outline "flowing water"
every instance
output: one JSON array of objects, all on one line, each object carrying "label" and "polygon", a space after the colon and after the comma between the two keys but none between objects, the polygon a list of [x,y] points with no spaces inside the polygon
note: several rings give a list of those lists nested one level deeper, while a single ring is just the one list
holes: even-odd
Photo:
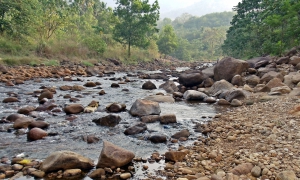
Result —
[{"label": "flowing water", "polygon": [[[76,97],[81,101],[75,102],[87,106],[93,99],[101,102],[97,112],[93,113],[84,113],[77,115],[77,119],[70,121],[66,120],[67,115],[63,112],[59,113],[45,112],[39,112],[37,119],[41,119],[51,124],[47,131],[55,136],[49,136],[42,140],[29,142],[25,134],[18,135],[19,132],[10,128],[13,124],[0,124],[0,157],[6,156],[10,158],[23,152],[29,159],[45,159],[51,152],[62,150],[69,150],[90,158],[97,162],[100,153],[102,148],[102,141],[106,140],[135,153],[136,156],[143,157],[148,157],[154,152],[164,153],[169,149],[176,149],[179,144],[187,145],[201,135],[193,130],[196,123],[203,123],[209,120],[216,114],[216,110],[215,106],[199,102],[191,102],[179,101],[172,104],[168,103],[160,103],[162,114],[175,114],[177,118],[177,124],[163,125],[156,123],[147,124],[148,130],[144,133],[133,136],[127,136],[123,133],[125,129],[139,122],[139,118],[133,117],[126,111],[118,114],[122,119],[119,125],[112,127],[101,127],[92,122],[92,120],[108,115],[104,108],[109,104],[115,102],[126,104],[128,111],[136,99],[143,98],[161,92],[167,94],[163,89],[150,90],[142,90],[142,85],[146,80],[140,79],[136,76],[128,78],[132,81],[126,84],[121,84],[119,88],[111,88],[111,83],[117,83],[118,81],[112,79],[122,78],[128,74],[124,73],[118,73],[105,77],[80,77],[80,81],[64,81],[61,79],[43,79],[39,82],[35,81],[26,81],[25,84],[8,87],[0,83],[0,117],[5,117],[16,112],[20,108],[28,106],[38,106],[37,96],[31,94],[36,90],[40,90],[41,86],[52,87],[56,87],[57,92],[54,96],[55,104],[62,108],[67,104],[71,104],[68,99],[62,97],[68,93],[72,97]],[[146,138],[154,134],[164,134],[168,137],[183,129],[190,129],[191,135],[188,141],[175,144],[169,142],[165,144],[153,144]],[[87,88],[81,92],[69,91],[60,91],[59,87],[65,85],[79,85],[83,86],[87,81],[100,82],[102,85],[92,88]],[[2,100],[6,98],[10,92],[17,94],[20,102],[16,103],[2,103]],[[94,135],[100,139],[99,143],[87,144],[82,137],[87,135]],[[165,82],[162,80],[150,80],[158,86]],[[101,96],[97,94],[103,88],[107,94]],[[121,91],[126,88],[129,91]]]}]

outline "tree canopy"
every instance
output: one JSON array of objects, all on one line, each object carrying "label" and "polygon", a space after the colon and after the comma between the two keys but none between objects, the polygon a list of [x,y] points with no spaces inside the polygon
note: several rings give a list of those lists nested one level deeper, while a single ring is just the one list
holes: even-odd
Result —
[{"label": "tree canopy", "polygon": [[116,24],[113,32],[115,40],[119,42],[128,46],[128,55],[130,58],[131,52],[131,46],[145,47],[149,46],[151,38],[153,34],[158,32],[156,27],[156,23],[159,18],[159,5],[157,0],[152,4],[152,5],[148,3],[148,0],[117,0],[117,7],[114,11],[115,15],[120,19]]},{"label": "tree canopy", "polygon": [[240,58],[245,58],[270,54],[275,55],[281,55],[285,50],[293,47],[299,45],[300,35],[299,37],[300,29],[300,1],[296,0],[242,0],[234,9],[237,13],[232,19],[230,28],[227,32],[227,37],[222,48],[224,52],[228,55]]}]

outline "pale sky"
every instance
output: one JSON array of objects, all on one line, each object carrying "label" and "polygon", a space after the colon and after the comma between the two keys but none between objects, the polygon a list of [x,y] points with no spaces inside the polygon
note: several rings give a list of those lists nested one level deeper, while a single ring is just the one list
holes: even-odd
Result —
[{"label": "pale sky", "polygon": [[[182,8],[192,5],[194,3],[204,1],[202,0],[158,0],[159,3],[162,10],[167,10],[169,9],[170,11],[175,9]],[[243,1],[241,0],[226,0],[226,3],[229,5],[232,5],[232,7],[238,4],[238,2]],[[109,7],[110,6],[114,6],[116,2],[116,0],[102,0],[102,1],[107,3]],[[149,0],[150,3],[154,2],[154,0]]]},{"label": "pale sky", "polygon": [[[231,11],[233,6],[236,6],[241,0],[158,0],[160,7],[160,13],[162,14],[166,14],[170,12],[173,12],[177,10],[185,8],[191,6],[195,3],[200,3],[201,1],[205,2],[202,4],[211,4],[211,7],[206,7],[214,10],[216,12]],[[106,3],[107,3],[107,5],[111,7],[115,7],[116,0],[101,0]],[[149,0],[150,3],[152,3],[156,0]],[[218,11],[218,10],[220,7],[224,7],[223,8]]]}]

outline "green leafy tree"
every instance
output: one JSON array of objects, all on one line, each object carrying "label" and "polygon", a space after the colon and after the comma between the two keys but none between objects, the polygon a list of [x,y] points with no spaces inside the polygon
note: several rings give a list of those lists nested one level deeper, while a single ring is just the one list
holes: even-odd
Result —
[{"label": "green leafy tree", "polygon": [[48,41],[58,30],[62,30],[67,26],[70,21],[69,22],[70,12],[70,7],[65,0],[54,0],[50,1],[46,0],[38,0],[40,5],[37,14],[40,15],[36,22],[37,24],[37,29],[40,39],[41,42]]},{"label": "green leafy tree", "polygon": [[234,9],[237,13],[232,20],[230,29],[227,32],[227,37],[222,48],[225,54],[239,58],[249,58],[255,56],[259,56],[268,54],[279,55],[283,54],[284,51],[293,47],[299,45],[300,21],[299,11],[300,7],[300,1],[296,0],[242,0]]},{"label": "green leafy tree", "polygon": [[175,50],[178,46],[178,42],[177,37],[172,26],[170,25],[166,25],[162,30],[159,35],[159,39],[158,39],[157,43],[159,50],[162,54],[168,55],[175,51]]},{"label": "green leafy tree", "polygon": [[191,59],[191,55],[189,49],[191,48],[189,47],[190,45],[189,41],[185,39],[179,38],[179,43],[178,48],[173,52],[175,53],[171,54],[179,59],[186,61],[192,60]]},{"label": "green leafy tree", "polygon": [[159,32],[156,28],[156,23],[159,18],[159,5],[157,0],[152,4],[148,4],[148,0],[117,0],[117,6],[114,11],[115,15],[119,17],[119,22],[117,22],[113,32],[115,40],[123,44],[128,46],[128,56],[131,57],[131,46],[143,47],[147,47],[149,45],[151,38],[153,34]]},{"label": "green leafy tree", "polygon": [[32,31],[33,30],[32,25],[35,14],[35,8],[37,5],[37,1],[35,0],[1,0],[0,3],[0,34],[4,34],[5,33],[11,36],[14,36],[14,38],[22,38],[22,36],[29,36]]}]

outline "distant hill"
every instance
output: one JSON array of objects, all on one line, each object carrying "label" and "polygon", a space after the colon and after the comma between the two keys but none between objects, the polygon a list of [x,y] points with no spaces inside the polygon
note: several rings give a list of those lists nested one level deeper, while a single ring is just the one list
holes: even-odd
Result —
[{"label": "distant hill", "polygon": [[161,19],[165,18],[166,17],[173,19],[180,16],[185,13],[192,14],[190,15],[197,16],[201,16],[215,12],[232,11],[233,6],[237,5],[238,1],[238,0],[236,4],[232,3],[227,2],[229,1],[219,0],[203,0],[201,1],[196,3],[188,7],[170,11],[171,12],[161,12]]}]

